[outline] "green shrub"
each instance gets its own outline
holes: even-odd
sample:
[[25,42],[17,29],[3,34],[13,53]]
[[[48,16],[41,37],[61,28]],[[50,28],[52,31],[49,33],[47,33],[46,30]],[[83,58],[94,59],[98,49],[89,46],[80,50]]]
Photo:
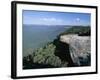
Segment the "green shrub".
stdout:
[[74,26],[70,28],[60,34],[59,37],[60,35],[73,34],[86,35],[90,36],[91,30],[90,31],[90,26]]
[[59,67],[60,65],[61,67],[61,59],[60,61],[59,57],[55,56],[51,56],[47,58],[49,59],[46,60],[46,64],[48,64]]
[[59,57],[55,56],[54,52],[55,53],[56,46],[54,44],[50,43],[45,46],[45,47],[37,49],[33,54],[34,54],[33,59],[34,64],[35,63],[46,64],[54,66],[60,66],[61,65],[61,61]]

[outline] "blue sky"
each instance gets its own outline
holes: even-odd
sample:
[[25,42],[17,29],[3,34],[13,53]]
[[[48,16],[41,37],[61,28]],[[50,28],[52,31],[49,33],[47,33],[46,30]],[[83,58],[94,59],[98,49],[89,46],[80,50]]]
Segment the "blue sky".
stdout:
[[54,12],[40,11],[35,11],[27,10],[23,10],[23,24],[27,24],[31,25],[29,24],[33,25],[31,24],[35,25],[33,24],[42,25],[90,25],[91,21],[90,22],[91,18],[90,20],[91,16],[89,13],[80,13],[66,12]]

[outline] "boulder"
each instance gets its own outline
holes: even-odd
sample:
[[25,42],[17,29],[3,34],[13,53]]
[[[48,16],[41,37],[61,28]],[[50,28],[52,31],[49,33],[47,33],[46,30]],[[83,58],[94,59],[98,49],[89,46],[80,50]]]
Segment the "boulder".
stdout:
[[61,35],[60,37],[60,41],[65,43],[70,45],[69,46],[70,55],[72,59],[73,63],[79,66],[86,66],[90,65],[91,61],[90,59],[91,59],[90,55],[91,57],[91,37],[89,36],[79,36],[76,34],[71,34],[67,35]]

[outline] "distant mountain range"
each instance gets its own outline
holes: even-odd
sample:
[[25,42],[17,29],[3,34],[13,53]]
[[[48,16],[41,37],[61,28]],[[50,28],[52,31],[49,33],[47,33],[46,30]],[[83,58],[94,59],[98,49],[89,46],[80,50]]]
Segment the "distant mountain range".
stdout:
[[78,27],[76,26],[83,27],[88,27],[86,26],[90,27],[90,25],[44,25],[40,24],[42,25],[38,24],[22,24],[25,25],[32,26],[32,25],[36,26],[34,25],[39,26],[63,26],[74,27]]

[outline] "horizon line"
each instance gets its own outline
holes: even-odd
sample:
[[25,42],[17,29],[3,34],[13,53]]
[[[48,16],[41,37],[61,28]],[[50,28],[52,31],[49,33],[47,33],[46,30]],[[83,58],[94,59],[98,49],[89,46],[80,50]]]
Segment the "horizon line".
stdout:
[[51,25],[52,26],[57,26],[55,25],[60,26],[92,26],[90,25],[69,25],[65,24],[67,25],[60,24],[62,25],[56,24],[22,24],[25,25],[42,25],[47,26]]

